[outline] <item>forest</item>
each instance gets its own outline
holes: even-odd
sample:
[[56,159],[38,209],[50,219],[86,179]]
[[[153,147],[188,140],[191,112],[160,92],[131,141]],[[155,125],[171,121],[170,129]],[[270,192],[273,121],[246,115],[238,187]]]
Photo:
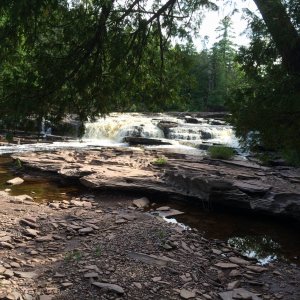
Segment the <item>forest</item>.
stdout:
[[38,1],[18,0],[13,1],[3,0],[0,4],[0,98],[1,126],[7,128],[25,126],[27,120],[33,118],[39,120],[45,118],[55,122],[71,112],[77,114],[82,121],[112,112],[194,111],[223,110],[231,112],[230,121],[245,147],[261,147],[282,152],[295,161],[299,160],[300,146],[300,81],[300,3],[296,0],[254,0],[260,14],[251,11],[245,6],[243,13],[248,23],[247,35],[250,39],[250,45],[238,48],[233,42],[232,24],[230,15],[222,19],[217,29],[218,39],[211,48],[206,47],[204,38],[202,51],[196,50],[191,36],[200,28],[204,10],[219,10],[224,1],[192,0],[145,1],[139,0],[125,1],[103,0],[42,0]]

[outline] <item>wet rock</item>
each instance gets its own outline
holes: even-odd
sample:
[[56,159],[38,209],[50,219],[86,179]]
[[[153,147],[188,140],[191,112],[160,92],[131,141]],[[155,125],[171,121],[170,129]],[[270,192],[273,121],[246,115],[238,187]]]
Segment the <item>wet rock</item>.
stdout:
[[118,294],[124,294],[124,291],[122,287],[118,285],[114,284],[105,283],[101,282],[92,282],[92,286],[93,285],[102,289],[104,289],[114,292]]
[[163,141],[159,139],[148,138],[140,137],[136,137],[128,136],[123,139],[123,142],[129,143],[131,145],[171,145],[171,143],[166,141]]
[[14,185],[18,185],[23,183],[24,181],[22,178],[18,177],[11,179],[6,182],[7,184]]
[[178,127],[178,123],[176,122],[164,120],[160,121],[157,125],[157,127],[161,129],[164,133],[165,137],[168,137],[170,130],[170,128],[173,128]]
[[191,124],[196,124],[201,123],[198,119],[188,116],[185,117],[185,122]]
[[184,214],[186,213],[175,209],[170,209],[172,208],[168,209],[170,210],[160,211],[160,215],[164,217],[168,217],[177,216],[183,214]]
[[212,139],[212,134],[210,132],[202,131],[201,132],[201,139],[203,140]]

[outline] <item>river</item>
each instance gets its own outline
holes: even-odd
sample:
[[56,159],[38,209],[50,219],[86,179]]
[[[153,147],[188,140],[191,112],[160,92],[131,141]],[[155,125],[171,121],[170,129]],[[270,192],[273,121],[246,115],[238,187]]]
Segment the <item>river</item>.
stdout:
[[[239,151],[239,144],[232,127],[223,121],[210,118],[194,118],[184,115],[180,117],[164,114],[158,114],[148,115],[138,113],[134,114],[112,114],[108,117],[99,119],[94,122],[87,122],[85,134],[81,140],[73,140],[66,142],[42,143],[0,146],[0,154],[28,151],[48,151],[65,148],[86,148],[106,146],[115,147],[128,147],[129,145],[123,141],[126,136],[133,136],[168,141],[171,145],[153,146],[149,145],[144,147],[167,148],[175,152],[180,152],[197,155],[204,155],[203,145],[224,144],[232,147]],[[205,212],[201,208],[179,203],[161,202],[186,213],[173,219],[167,219],[168,222],[177,222],[187,228],[193,227],[203,232],[204,236],[208,238],[224,240],[242,250],[245,255],[257,258],[263,264],[278,259],[283,259],[292,262],[299,263],[300,244],[298,227],[263,217],[257,218],[225,212]],[[11,195],[34,194],[37,201],[50,201],[60,199],[67,199],[83,192],[81,188],[52,181],[46,178],[36,177],[27,177],[23,185],[12,187]],[[12,163],[11,159],[3,155],[0,160],[0,188],[4,190],[6,180],[14,176],[9,167]],[[161,126],[162,122],[169,124],[173,123],[173,127],[165,129]]]

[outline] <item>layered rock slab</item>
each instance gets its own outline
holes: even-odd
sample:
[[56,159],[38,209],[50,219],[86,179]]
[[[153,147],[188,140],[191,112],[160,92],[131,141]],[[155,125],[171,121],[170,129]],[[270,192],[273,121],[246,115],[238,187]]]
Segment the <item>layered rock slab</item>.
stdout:
[[[278,216],[290,217],[300,220],[300,184],[293,179],[300,177],[300,170],[293,168],[280,169],[275,167],[271,168],[264,167],[249,161],[236,159],[232,161],[212,160],[197,156],[174,153],[163,150],[156,150],[117,148],[102,148],[87,150],[65,150],[48,153],[26,153],[14,155],[14,158],[18,158],[24,166],[57,174],[67,178],[77,179],[85,186],[93,189],[133,191],[148,194],[159,194],[183,200],[191,199],[209,207],[225,207]],[[166,163],[158,166],[153,163],[161,156],[165,157]]]

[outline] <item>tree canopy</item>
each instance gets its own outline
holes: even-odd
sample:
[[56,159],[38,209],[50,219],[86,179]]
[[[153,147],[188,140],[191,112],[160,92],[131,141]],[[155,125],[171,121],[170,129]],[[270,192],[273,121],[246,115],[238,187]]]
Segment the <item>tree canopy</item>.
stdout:
[[[232,121],[246,144],[261,143],[274,147],[300,150],[300,146],[293,136],[299,133],[299,77],[300,71],[299,0],[254,0],[263,18],[246,11],[251,31],[251,45],[241,49],[236,61],[236,50],[230,39],[230,18],[224,19],[221,25],[219,41],[211,49],[196,53],[191,42],[191,32],[199,28],[204,9],[216,10],[223,2],[204,0],[23,0],[1,0],[0,5],[0,99],[1,121],[10,126],[26,120],[30,117],[59,119],[67,113],[77,113],[82,120],[112,111],[180,109],[201,109],[210,105],[222,105],[227,102],[233,114]],[[187,44],[174,46],[174,36],[178,40],[185,38]]]

